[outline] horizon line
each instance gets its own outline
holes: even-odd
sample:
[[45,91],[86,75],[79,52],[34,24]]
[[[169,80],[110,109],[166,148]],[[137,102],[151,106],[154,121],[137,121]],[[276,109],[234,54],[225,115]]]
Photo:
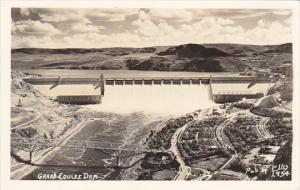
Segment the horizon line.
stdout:
[[74,47],[58,48],[44,47],[46,48],[32,47],[25,47],[11,48],[11,50],[20,49],[103,49],[120,48],[134,48],[139,49],[144,48],[161,47],[165,47],[176,46],[192,44],[203,45],[215,45],[219,44],[234,45],[240,45],[257,46],[275,46],[287,44],[293,44],[293,42],[284,42],[286,43],[274,44],[252,44],[234,43],[187,43],[175,45],[161,45],[153,46],[135,47],[130,47],[126,46],[122,47],[123,46],[118,46],[112,47],[114,46],[106,47]]

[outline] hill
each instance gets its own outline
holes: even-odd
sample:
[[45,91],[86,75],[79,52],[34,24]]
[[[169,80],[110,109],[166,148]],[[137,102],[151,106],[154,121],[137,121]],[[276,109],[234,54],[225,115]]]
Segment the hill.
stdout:
[[263,53],[292,53],[292,44],[290,43],[285,43],[287,44],[283,44],[278,46],[269,46],[269,50],[268,50]]
[[170,71],[192,71],[215,72],[242,72],[250,74],[254,70],[258,69],[263,71],[276,72],[280,73],[283,67],[287,70],[291,69],[292,61],[292,44],[287,44],[267,46],[235,44],[186,44],[175,46],[160,46],[140,48],[104,48],[82,49],[78,48],[64,49],[47,49],[25,48],[11,50],[11,61],[12,69],[52,69],[56,68],[65,69],[91,69],[114,70],[124,69],[127,70],[147,70]]
[[157,54],[160,55],[175,55],[180,58],[196,58],[203,57],[201,58],[212,57],[225,56],[229,56],[230,54],[216,48],[207,48],[201,45],[195,44],[188,44],[184,45],[181,45],[169,48],[165,51],[162,51]]

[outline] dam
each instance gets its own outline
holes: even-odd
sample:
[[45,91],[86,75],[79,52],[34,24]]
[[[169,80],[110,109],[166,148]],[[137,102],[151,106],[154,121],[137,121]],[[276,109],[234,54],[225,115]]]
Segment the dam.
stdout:
[[[107,78],[102,75],[98,77],[93,77],[89,78],[85,77],[36,77],[24,78],[24,81],[33,85],[46,94],[55,100],[61,103],[74,104],[102,104],[101,107],[105,110],[117,109],[121,110],[125,107],[130,107],[135,111],[146,109],[153,111],[156,109],[168,111],[163,107],[169,107],[178,106],[185,110],[189,111],[189,109],[184,109],[185,106],[195,109],[201,104],[211,105],[213,102],[220,103],[237,101],[243,98],[259,98],[266,95],[272,83],[266,78],[257,78],[249,76],[222,76],[180,77],[107,77]],[[187,99],[191,101],[190,103],[186,103]],[[196,102],[195,106],[191,102]]]
[[59,77],[61,76],[53,77],[42,77],[24,78],[23,80],[28,83],[35,85],[58,84],[95,84],[101,85],[101,83],[108,85],[171,85],[175,84],[179,85],[186,84],[208,84],[213,81],[215,83],[250,83],[254,81],[256,83],[265,83],[271,81],[267,78],[258,78],[251,76],[245,76],[223,77],[214,77],[210,76],[198,77],[137,77],[129,78],[131,77],[115,78],[106,78],[102,75],[100,75],[99,78],[91,78],[83,77],[85,78],[77,77]]

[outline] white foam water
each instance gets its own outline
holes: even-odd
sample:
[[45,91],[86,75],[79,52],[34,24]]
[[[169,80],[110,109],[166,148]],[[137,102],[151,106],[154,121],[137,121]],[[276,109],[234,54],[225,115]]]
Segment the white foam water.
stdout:
[[102,104],[92,105],[85,106],[94,110],[107,112],[122,113],[143,112],[147,114],[154,114],[171,115],[173,116],[180,115],[192,112],[196,110],[210,107],[214,105],[213,101],[209,98],[209,94],[208,85],[128,85],[120,86],[122,85],[111,86],[107,85],[105,88],[105,94],[102,100]]

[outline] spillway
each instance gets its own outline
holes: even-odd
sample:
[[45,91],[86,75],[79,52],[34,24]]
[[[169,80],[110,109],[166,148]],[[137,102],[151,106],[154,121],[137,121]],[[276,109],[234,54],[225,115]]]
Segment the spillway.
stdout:
[[187,113],[192,112],[198,109],[210,107],[214,104],[209,95],[208,85],[185,85],[179,86],[173,85],[153,86],[149,86],[145,85],[137,86],[123,85],[125,86],[106,86],[105,92],[105,96],[103,98],[102,104],[94,105],[87,105],[89,108],[100,111],[120,113],[142,112],[149,113],[155,113],[167,115],[178,115]]
[[[82,106],[88,108],[98,111],[118,113],[122,114],[122,113],[126,114],[134,112],[140,112],[157,114],[170,115],[175,116],[188,113],[203,108],[207,108],[215,104],[210,98],[208,87],[208,85],[142,85],[114,85],[116,86],[106,85],[105,88],[105,93],[101,104],[89,105]],[[87,93],[91,89],[93,88],[92,85],[60,85],[52,89],[50,85],[33,85],[42,93],[54,99],[59,94],[70,91],[74,94],[79,94],[83,92]]]

